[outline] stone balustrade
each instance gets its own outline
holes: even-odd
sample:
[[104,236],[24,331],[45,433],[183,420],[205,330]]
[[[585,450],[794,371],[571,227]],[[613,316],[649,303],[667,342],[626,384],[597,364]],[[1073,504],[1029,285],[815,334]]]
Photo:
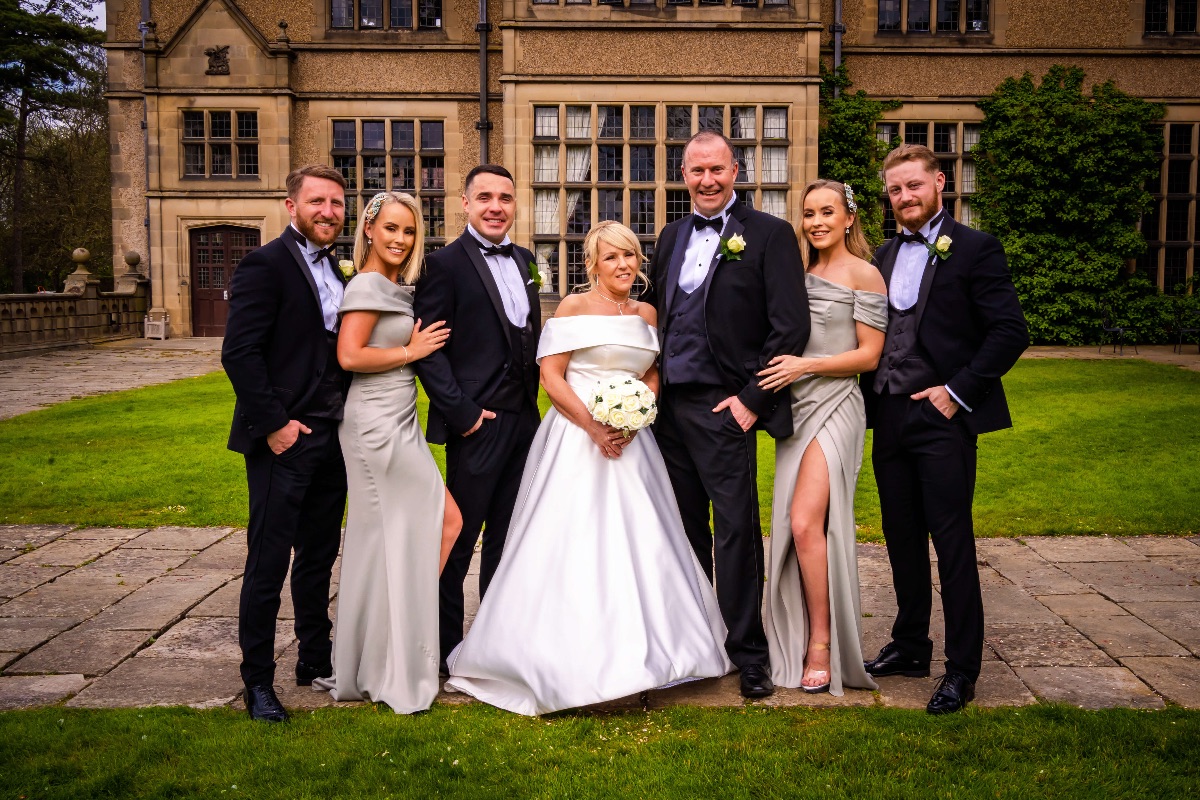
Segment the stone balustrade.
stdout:
[[141,258],[137,253],[126,253],[126,274],[117,276],[113,292],[100,292],[100,281],[88,269],[90,253],[80,247],[71,255],[77,269],[67,278],[63,292],[0,295],[0,359],[18,357],[38,351],[87,345],[96,342],[142,336],[148,301],[149,280],[136,270]]

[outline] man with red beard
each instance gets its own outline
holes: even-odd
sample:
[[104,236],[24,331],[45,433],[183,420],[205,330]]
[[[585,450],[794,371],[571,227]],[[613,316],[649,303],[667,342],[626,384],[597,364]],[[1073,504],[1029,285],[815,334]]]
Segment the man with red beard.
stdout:
[[337,313],[343,297],[343,278],[333,259],[332,248],[343,227],[345,181],[339,172],[321,164],[295,169],[286,179],[286,206],[292,222],[279,237],[244,257],[231,278],[229,312],[221,360],[237,396],[228,448],[245,456],[249,494],[248,549],[239,608],[239,639],[246,706],[253,719],[270,722],[287,721],[287,714],[273,690],[275,629],[283,583],[291,560],[291,586],[298,642],[297,685],[332,675],[328,606],[331,572],[338,550],[348,482],[337,433],[348,382],[336,358]]
[[931,536],[937,556],[946,631],[946,673],[938,682],[926,711],[936,714],[958,711],[973,699],[982,659],[984,620],[972,518],[977,435],[1012,426],[1001,380],[1029,344],[1028,330],[999,240],[956,222],[943,208],[941,194],[946,179],[936,156],[927,147],[905,144],[889,153],[883,163],[885,185],[900,232],[876,251],[874,261],[888,285],[889,319],[883,353],[876,371],[861,376],[869,426],[874,428],[872,460],[880,497],[882,520],[898,605],[891,641],[865,667],[872,676],[929,676],[933,647],[929,635],[932,594],[928,541]]

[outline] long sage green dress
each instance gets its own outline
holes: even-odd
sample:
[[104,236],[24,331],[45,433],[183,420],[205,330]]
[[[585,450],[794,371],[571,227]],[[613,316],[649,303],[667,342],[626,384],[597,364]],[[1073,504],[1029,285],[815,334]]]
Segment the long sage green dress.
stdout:
[[[421,433],[417,415],[415,373],[410,365],[378,374],[354,374],[339,432],[349,484],[349,504],[333,642],[334,677],[313,684],[330,691],[335,700],[369,700],[388,704],[397,714],[428,710],[438,692],[438,571],[445,498],[444,482]],[[372,310],[381,312],[367,346],[383,348],[409,344],[414,325],[411,289],[395,284],[377,272],[359,274],[348,284],[340,311]]]
[[[791,386],[794,436],[777,442],[772,525],[764,614],[773,680],[777,685],[794,688],[801,686],[809,631],[801,577],[791,530],[790,511],[802,456],[814,437],[820,444],[828,466],[830,489],[827,525],[828,578],[831,622],[831,693],[840,697],[844,686],[868,689],[878,688],[863,667],[854,510],[855,491],[862,460],[866,425],[863,401],[856,377],[839,378],[810,375],[802,377]],[[881,330],[887,330],[887,300],[884,294],[855,290],[808,273],[806,280],[812,328],[803,357],[829,357],[857,348],[856,321]]]

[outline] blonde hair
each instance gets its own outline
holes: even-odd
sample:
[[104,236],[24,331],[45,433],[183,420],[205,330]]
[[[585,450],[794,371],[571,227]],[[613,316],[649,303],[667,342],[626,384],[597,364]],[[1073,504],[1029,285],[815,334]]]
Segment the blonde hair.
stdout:
[[586,272],[590,288],[595,288],[599,282],[596,276],[599,254],[599,247],[602,242],[620,249],[629,250],[638,254],[639,266],[635,279],[640,279],[648,285],[649,279],[640,265],[647,260],[641,249],[640,242],[631,229],[616,221],[601,221],[590,229],[584,240],[584,253]]
[[[825,179],[817,179],[806,185],[802,192],[800,200],[801,214],[803,215],[804,203],[809,193],[819,189],[830,189],[837,195],[844,210],[854,218],[845,237],[847,249],[852,255],[869,262],[873,254],[864,234],[858,211],[849,207],[846,185],[837,181]],[[806,272],[817,261],[818,250],[804,237],[802,223],[798,232],[801,243],[802,264]]]
[[411,194],[398,192],[386,191],[376,194],[368,203],[360,217],[354,240],[352,258],[356,272],[360,271],[366,262],[369,250],[366,229],[374,222],[383,206],[397,202],[409,209],[413,216],[416,232],[413,246],[401,268],[402,283],[413,284],[422,271],[424,256],[424,224],[419,203]]

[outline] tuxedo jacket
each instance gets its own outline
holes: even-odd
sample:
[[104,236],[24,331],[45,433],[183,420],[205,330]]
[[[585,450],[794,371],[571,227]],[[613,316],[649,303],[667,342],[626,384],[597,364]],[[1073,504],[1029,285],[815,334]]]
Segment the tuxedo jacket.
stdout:
[[[798,241],[792,227],[785,221],[735,202],[721,236],[725,240],[738,233],[746,242],[740,259],[730,260],[717,251],[712,262],[703,306],[709,347],[724,380],[723,388],[759,416],[755,426],[780,439],[793,433],[789,391],[773,392],[759,388],[758,372],[775,356],[783,354],[802,355],[810,332],[809,308]],[[650,287],[639,297],[657,308],[659,340],[663,343],[671,309],[683,294],[678,285],[683,258],[693,226],[691,214],[666,226],[660,234],[649,269]]]
[[[511,327],[498,288],[475,237],[465,231],[458,239],[428,256],[422,277],[417,282],[414,300],[414,315],[426,326],[442,319],[452,331],[446,345],[414,365],[430,401],[426,437],[430,443],[445,444],[451,435],[460,437],[476,424],[488,399],[504,379],[514,354],[509,333]],[[535,347],[525,366],[525,389],[534,407],[537,403],[539,373],[534,357],[542,323],[538,287],[528,276],[533,253],[517,245],[513,255],[524,280],[530,308],[529,320],[535,337]]]
[[[1028,329],[1001,243],[993,236],[961,224],[946,215],[937,235],[951,237],[950,255],[944,260],[931,255],[925,267],[915,307],[918,345],[942,382],[973,411],[959,410],[969,432],[980,434],[1009,427],[1013,424],[1000,378],[1009,371],[1029,344]],[[874,261],[889,288],[901,241],[895,237],[876,250]],[[874,371],[861,377],[869,427],[873,425],[877,396],[873,389]]]
[[336,368],[344,393],[349,376],[336,367],[334,345],[325,328],[318,289],[306,259],[293,236],[284,235],[243,256],[229,283],[229,310],[222,350],[222,364],[235,391],[236,401],[228,448],[244,455],[266,440],[266,436],[303,416],[327,369]]

